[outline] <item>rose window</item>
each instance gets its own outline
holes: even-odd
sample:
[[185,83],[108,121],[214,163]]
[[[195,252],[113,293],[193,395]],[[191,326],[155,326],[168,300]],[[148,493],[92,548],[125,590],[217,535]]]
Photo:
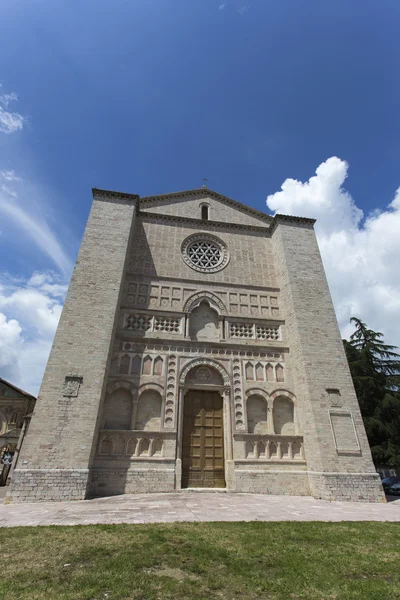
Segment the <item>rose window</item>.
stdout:
[[220,263],[221,259],[221,251],[219,247],[215,244],[211,242],[207,241],[199,241],[191,244],[188,248],[187,254],[192,262],[197,266],[205,268],[215,267]]
[[182,246],[182,256],[185,262],[192,268],[199,271],[208,272],[215,272],[225,267],[228,262],[229,258],[227,250],[223,242],[213,236],[206,234],[200,234],[190,237],[185,240]]

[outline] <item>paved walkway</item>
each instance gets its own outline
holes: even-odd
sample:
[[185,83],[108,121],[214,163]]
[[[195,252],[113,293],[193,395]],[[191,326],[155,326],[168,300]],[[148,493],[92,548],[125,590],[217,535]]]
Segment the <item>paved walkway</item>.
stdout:
[[400,521],[400,497],[386,504],[331,502],[313,499],[309,497],[280,496],[234,493],[202,492],[183,491],[170,493],[126,495],[82,501],[68,502],[58,502],[0,505],[0,527],[48,525],[60,525],[124,523],[143,523],[189,521]]

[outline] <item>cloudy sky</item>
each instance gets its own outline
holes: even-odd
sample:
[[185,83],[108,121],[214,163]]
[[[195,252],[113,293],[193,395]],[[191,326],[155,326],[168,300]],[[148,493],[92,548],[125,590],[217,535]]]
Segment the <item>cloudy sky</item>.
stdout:
[[400,54],[398,38],[399,0],[334,0],[112,0],[1,0],[0,71],[0,375],[30,392],[37,393],[91,203],[91,186],[148,195],[199,187],[206,175],[210,188],[262,210],[317,217],[316,229],[342,333],[350,335],[349,318],[354,314],[385,334],[387,340],[400,345],[400,166]]

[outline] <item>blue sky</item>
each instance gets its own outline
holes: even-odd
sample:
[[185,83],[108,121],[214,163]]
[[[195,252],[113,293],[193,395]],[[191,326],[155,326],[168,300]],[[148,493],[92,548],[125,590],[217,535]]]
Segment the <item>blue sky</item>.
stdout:
[[[91,203],[91,186],[148,195],[199,187],[205,175],[211,188],[264,211],[266,195],[275,195],[288,177],[306,183],[320,164],[335,156],[342,162],[328,163],[337,177],[328,174],[326,181],[336,180],[336,189],[321,186],[336,206],[335,193],[345,202],[344,213],[355,203],[365,214],[387,211],[400,185],[399,161],[400,151],[400,52],[398,43],[399,1],[339,0],[330,3],[319,0],[94,0],[6,0],[1,1],[0,76],[3,110],[20,117],[11,130],[0,134],[0,171],[10,175],[2,180],[7,196],[0,211],[0,270],[2,274],[4,329],[14,320],[20,328],[17,347],[3,341],[3,360],[0,341],[0,372],[34,389],[41,366],[34,363],[35,383],[24,375],[20,349],[43,342],[42,363],[46,356],[62,302],[62,295],[75,259]],[[38,302],[45,312],[42,330],[22,309],[13,298],[24,291],[47,297]],[[331,254],[324,257],[338,313],[342,293],[332,274],[334,255],[332,236],[336,231],[320,231],[322,250],[329,240]],[[381,328],[388,328],[390,320],[376,318],[386,301],[380,296],[370,308],[358,311]],[[270,201],[270,209],[302,212],[303,203],[293,203],[286,193]],[[378,284],[389,286],[392,319],[400,296],[392,297],[394,283],[390,278]],[[361,218],[349,224],[360,240],[365,220]],[[325,208],[310,205],[323,224]],[[37,227],[34,238],[29,232],[29,223]],[[375,274],[364,285],[377,283]]]

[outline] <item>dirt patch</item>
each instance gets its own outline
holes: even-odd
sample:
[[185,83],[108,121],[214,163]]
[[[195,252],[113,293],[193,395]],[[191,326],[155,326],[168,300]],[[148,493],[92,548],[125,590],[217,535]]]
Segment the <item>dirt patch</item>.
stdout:
[[180,581],[187,580],[198,580],[199,577],[191,573],[186,572],[179,568],[175,568],[169,567],[165,565],[158,565],[160,566],[150,568],[145,570],[146,573],[154,575],[161,577],[169,577],[176,580]]

